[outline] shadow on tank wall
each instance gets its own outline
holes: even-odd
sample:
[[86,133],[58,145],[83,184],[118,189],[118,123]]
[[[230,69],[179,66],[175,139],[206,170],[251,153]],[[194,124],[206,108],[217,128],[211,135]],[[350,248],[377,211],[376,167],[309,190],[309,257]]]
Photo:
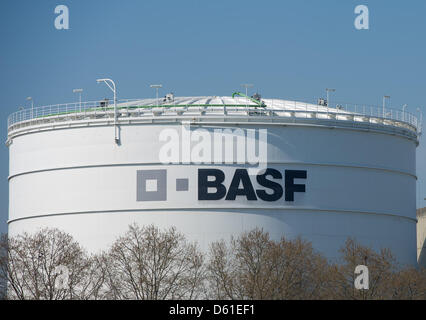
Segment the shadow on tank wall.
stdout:
[[422,267],[426,268],[426,206],[425,208],[419,209],[417,211],[417,238],[418,258],[418,265]]
[[426,249],[424,246],[420,252],[418,259],[418,262],[419,266],[426,267]]

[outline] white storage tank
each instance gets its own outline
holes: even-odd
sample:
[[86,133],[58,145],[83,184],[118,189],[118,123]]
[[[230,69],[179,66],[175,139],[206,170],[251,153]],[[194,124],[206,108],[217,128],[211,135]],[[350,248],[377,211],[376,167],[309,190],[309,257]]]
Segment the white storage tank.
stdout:
[[147,99],[119,102],[115,114],[113,103],[99,102],[41,107],[33,110],[22,110],[8,117],[8,144],[10,151],[10,188],[9,233],[14,235],[24,231],[32,232],[44,227],[56,227],[70,233],[90,251],[104,249],[132,223],[156,225],[160,227],[174,226],[206,251],[211,241],[228,238],[257,227],[267,230],[274,238],[300,236],[309,241],[329,258],[334,259],[347,238],[352,237],[364,244],[392,249],[400,262],[414,265],[416,261],[416,187],[415,156],[420,127],[416,118],[407,112],[363,106],[345,105],[332,107],[323,102],[319,104],[273,99],[256,100],[243,97],[169,97],[161,100]]

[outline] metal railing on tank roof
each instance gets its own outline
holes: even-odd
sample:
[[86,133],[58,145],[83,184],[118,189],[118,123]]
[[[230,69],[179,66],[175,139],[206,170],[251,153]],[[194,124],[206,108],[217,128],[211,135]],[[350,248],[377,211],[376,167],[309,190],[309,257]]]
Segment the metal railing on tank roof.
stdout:
[[[407,111],[368,105],[337,103],[334,107],[313,103],[275,99],[265,99],[265,107],[251,104],[172,104],[157,104],[156,99],[124,99],[117,102],[118,117],[141,117],[167,115],[181,115],[187,113],[197,112],[203,115],[222,113],[230,116],[234,113],[239,115],[243,112],[248,116],[286,117],[343,121],[352,121],[356,123],[372,123],[405,128],[421,134],[421,124],[416,116]],[[90,116],[110,117],[114,115],[114,106],[111,100],[105,100],[52,105],[20,110],[11,114],[8,118],[8,131],[14,130],[16,126],[20,128],[54,120],[63,121],[83,119]]]

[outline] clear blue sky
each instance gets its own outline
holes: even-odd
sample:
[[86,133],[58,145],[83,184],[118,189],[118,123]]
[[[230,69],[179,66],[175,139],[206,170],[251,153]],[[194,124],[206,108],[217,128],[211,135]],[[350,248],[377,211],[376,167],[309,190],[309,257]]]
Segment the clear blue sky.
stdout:
[[[95,78],[107,76],[116,80],[120,98],[137,98],[152,97],[154,93],[148,84],[160,82],[164,85],[164,92],[171,91],[178,95],[229,95],[244,82],[254,83],[263,96],[292,99],[315,98],[323,96],[326,87],[336,88],[335,101],[374,104],[380,105],[384,94],[391,95],[391,103],[396,109],[408,103],[408,110],[414,113],[420,105],[426,113],[426,37],[426,0],[397,1],[302,0],[280,1],[216,1],[86,0],[42,0],[1,0],[0,5],[0,129],[5,142],[7,116],[26,103],[25,98],[32,95],[37,106],[76,101],[72,88],[84,88],[84,100],[100,99],[111,96],[107,88],[96,84]],[[8,148],[3,145],[0,149],[0,232],[6,231],[8,204]],[[417,207],[426,206],[426,147],[422,144],[418,149],[418,178]],[[370,29],[361,31],[354,29],[354,8],[360,4],[368,5],[370,12]],[[55,30],[54,25],[54,8],[61,4],[68,5],[70,12],[70,30]]]

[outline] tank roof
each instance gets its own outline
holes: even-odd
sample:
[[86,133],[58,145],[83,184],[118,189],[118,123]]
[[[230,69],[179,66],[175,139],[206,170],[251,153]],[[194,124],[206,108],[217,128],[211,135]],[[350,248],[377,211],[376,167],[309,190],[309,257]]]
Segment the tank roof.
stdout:
[[[165,97],[157,99],[146,99],[134,100],[129,102],[119,103],[119,106],[123,107],[130,106],[137,104],[137,105],[150,107],[157,106],[161,107],[178,106],[238,106],[261,107],[261,104],[257,103],[250,99],[243,97],[219,96],[195,96],[191,97],[173,97],[173,100],[169,100]],[[325,105],[320,105],[312,103],[279,99],[262,99],[258,102],[265,104],[263,106],[273,110],[282,110],[289,109],[308,111],[331,112],[337,112],[346,113],[342,106],[333,107],[329,107]]]
[[[249,97],[237,92],[232,96],[210,96],[176,97],[171,93],[161,98],[121,100],[117,101],[117,119],[119,123],[130,120],[134,123],[148,121],[163,121],[165,117],[176,120],[187,117],[191,119],[205,119],[221,121],[225,118],[229,121],[251,122],[263,122],[289,124],[311,124],[338,127],[348,127],[365,130],[375,130],[400,134],[418,142],[418,138],[421,132],[421,125],[416,117],[410,113],[405,111],[374,106],[351,104],[335,104],[334,107],[328,106],[326,101],[322,100],[317,103],[266,98],[264,99],[257,95]],[[111,119],[115,119],[113,101],[105,99],[98,101],[82,102],[45,106],[29,109],[20,110],[10,115],[8,119],[8,138],[20,132],[52,126],[56,128],[64,124],[71,125],[93,124],[103,122],[111,125]]]

